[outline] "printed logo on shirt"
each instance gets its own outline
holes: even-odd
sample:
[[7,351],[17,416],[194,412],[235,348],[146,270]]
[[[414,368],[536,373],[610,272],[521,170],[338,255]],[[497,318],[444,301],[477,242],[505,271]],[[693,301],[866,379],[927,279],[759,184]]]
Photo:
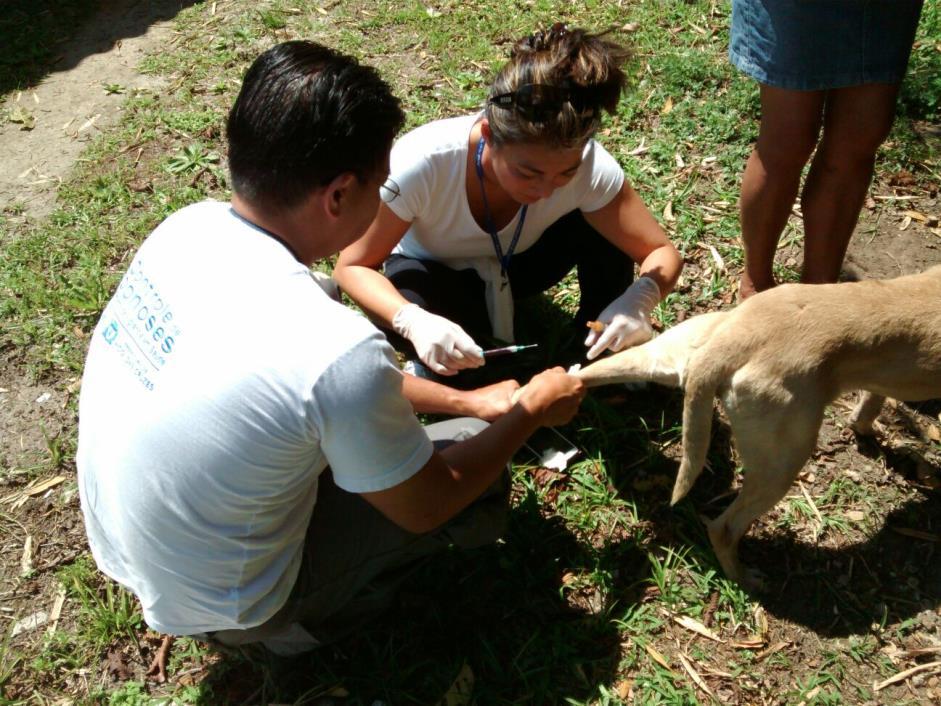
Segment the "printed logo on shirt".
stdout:
[[154,390],[156,376],[171,357],[182,332],[175,322],[173,313],[169,305],[146,275],[142,260],[136,259],[122,280],[106,311],[113,319],[102,330],[103,339],[117,349],[122,360],[135,377],[149,390]]
[[103,331],[103,336],[106,342],[110,344],[113,344],[117,337],[119,332],[118,325],[116,321],[111,321],[107,327]]

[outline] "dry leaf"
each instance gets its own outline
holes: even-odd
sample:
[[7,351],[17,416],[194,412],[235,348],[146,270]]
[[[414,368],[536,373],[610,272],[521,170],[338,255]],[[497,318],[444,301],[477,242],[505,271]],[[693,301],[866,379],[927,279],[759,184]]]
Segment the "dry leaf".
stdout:
[[671,222],[675,221],[675,217],[673,213],[673,205],[672,201],[668,201],[664,209],[663,213],[663,217],[665,221]]
[[661,115],[666,115],[670,113],[673,109],[674,105],[672,97],[668,97],[665,102],[661,109]]
[[717,267],[720,272],[726,272],[726,266],[723,259],[716,248],[712,245],[708,245],[708,248],[712,257],[715,262]]
[[0,504],[11,503],[15,508],[21,506],[30,497],[42,493],[66,480],[65,476],[59,475],[41,482],[33,482],[24,489],[11,494],[0,500]]
[[673,620],[678,624],[685,628],[711,640],[718,642],[724,642],[717,634],[700,622],[689,616],[673,616]]
[[35,126],[35,117],[28,111],[20,105],[17,104],[13,107],[8,116],[9,121],[20,125],[22,130],[32,130]]
[[737,649],[746,649],[753,650],[761,648],[766,645],[766,641],[763,637],[754,636],[743,640],[735,641],[731,642],[731,646]]
[[693,667],[691,663],[685,655],[679,652],[677,656],[682,665],[697,686],[712,697],[712,693],[705,681],[703,679]]
[[941,541],[941,536],[915,529],[894,526],[889,529],[898,534],[928,541],[935,542]]
[[639,23],[635,22],[629,22],[622,26],[622,30],[626,32],[632,32],[636,31],[639,27]]
[[775,653],[783,649],[789,645],[789,643],[785,641],[781,641],[776,643],[770,647],[756,654],[756,660],[761,661]]
[[64,586],[60,586],[57,590],[52,609],[49,616],[49,624],[47,630],[47,634],[52,634],[56,629],[66,598],[66,590]]
[[910,225],[912,221],[912,216],[905,216],[900,226],[899,225],[899,230],[902,231],[906,230]]
[[471,699],[474,685],[474,676],[471,667],[465,662],[462,666],[456,678],[437,706],[465,706],[471,703]]
[[545,467],[540,467],[535,470],[533,474],[534,480],[539,487],[546,487],[559,480],[565,478],[564,474],[557,472]]
[[671,668],[661,653],[660,653],[654,648],[648,644],[644,644],[643,646],[652,659],[667,670],[672,672]]
[[903,671],[897,674],[892,677],[881,682],[875,682],[873,685],[873,690],[878,691],[892,684],[903,681],[916,674],[927,671],[941,673],[941,661],[936,661],[919,665]]
[[823,688],[820,686],[816,686],[805,694],[804,698],[799,702],[798,706],[806,706],[807,703],[813,702],[816,697],[820,692]]
[[757,626],[760,637],[766,638],[769,631],[769,627],[766,612],[760,605],[754,609],[754,616]]
[[23,548],[20,564],[20,572],[21,576],[25,576],[32,572],[32,555],[33,539],[31,535],[27,535]]
[[620,699],[623,701],[629,700],[632,694],[633,680],[627,679],[618,682],[615,686],[615,691]]

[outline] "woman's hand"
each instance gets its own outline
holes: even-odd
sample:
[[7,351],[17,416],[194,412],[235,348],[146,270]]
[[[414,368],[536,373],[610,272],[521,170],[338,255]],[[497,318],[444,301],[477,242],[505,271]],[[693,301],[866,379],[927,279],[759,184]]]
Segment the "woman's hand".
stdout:
[[412,302],[401,307],[392,319],[393,329],[411,342],[423,363],[436,373],[443,375],[453,375],[462,369],[479,367],[484,365],[483,350],[461,327],[448,319],[431,313]]
[[651,312],[660,300],[660,291],[658,285],[651,278],[642,276],[637,279],[625,292],[607,306],[599,315],[598,320],[607,326],[601,331],[592,330],[585,340],[585,345],[590,347],[586,355],[587,359],[592,360],[605,350],[619,351],[627,347],[642,343],[653,337],[653,330],[649,321]]

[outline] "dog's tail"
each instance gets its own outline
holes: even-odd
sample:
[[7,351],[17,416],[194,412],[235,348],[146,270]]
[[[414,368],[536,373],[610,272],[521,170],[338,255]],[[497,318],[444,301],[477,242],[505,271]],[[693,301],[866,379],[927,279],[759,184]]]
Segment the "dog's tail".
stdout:
[[601,359],[575,373],[589,387],[628,382],[652,382],[671,387],[682,387],[688,361],[693,352],[707,341],[712,332],[726,316],[726,312],[713,312],[690,318],[644,344],[635,346]]
[[705,463],[710,441],[713,409],[713,402],[724,370],[719,366],[712,366],[710,370],[702,372],[694,370],[690,371],[685,386],[682,438],[683,444],[683,456],[672,494],[671,505],[675,505],[686,495],[700,474]]

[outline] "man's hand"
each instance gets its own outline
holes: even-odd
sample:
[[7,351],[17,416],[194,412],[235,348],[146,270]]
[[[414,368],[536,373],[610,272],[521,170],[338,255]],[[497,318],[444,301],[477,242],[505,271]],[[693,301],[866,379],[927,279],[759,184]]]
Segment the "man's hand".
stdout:
[[519,397],[518,404],[531,414],[538,418],[542,426],[558,426],[568,423],[575,415],[586,392],[584,385],[580,379],[566,373],[562,367],[556,367],[535,375],[525,387]]
[[430,313],[412,302],[401,307],[396,313],[392,321],[393,329],[412,343],[423,363],[436,373],[443,375],[453,375],[462,369],[479,367],[484,364],[483,351],[469,335],[457,324],[443,317]]
[[514,403],[514,394],[521,388],[516,380],[507,380],[465,392],[468,408],[466,413],[471,416],[488,421],[492,421],[510,410]]

